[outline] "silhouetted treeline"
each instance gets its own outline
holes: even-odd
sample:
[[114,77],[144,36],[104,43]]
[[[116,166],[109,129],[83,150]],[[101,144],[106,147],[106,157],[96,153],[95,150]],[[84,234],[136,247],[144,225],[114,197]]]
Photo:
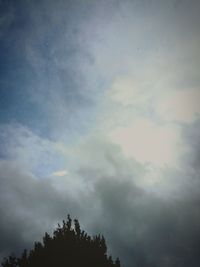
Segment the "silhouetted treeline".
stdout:
[[47,232],[43,238],[43,242],[36,242],[33,249],[29,251],[25,250],[20,257],[16,257],[13,255],[11,255],[7,258],[5,258],[2,264],[2,267],[79,267],[83,266],[92,267],[120,267],[120,262],[118,258],[114,261],[113,261],[111,256],[107,257],[107,250],[106,243],[104,237],[99,235],[92,237],[90,236],[81,229],[78,220],[75,219],[73,224],[69,214],[67,221],[63,221],[62,226],[58,225],[57,229],[54,231],[51,237]]

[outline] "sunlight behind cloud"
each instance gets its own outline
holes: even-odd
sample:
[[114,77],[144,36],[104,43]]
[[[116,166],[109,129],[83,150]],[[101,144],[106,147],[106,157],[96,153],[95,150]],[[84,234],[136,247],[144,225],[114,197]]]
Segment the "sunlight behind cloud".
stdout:
[[118,128],[110,133],[110,137],[112,141],[120,145],[124,153],[128,157],[134,157],[138,161],[143,163],[148,162],[152,163],[156,165],[162,165],[168,164],[173,165],[177,156],[177,146],[179,143],[179,132],[170,127],[166,126],[158,126],[148,120],[144,119],[138,119],[135,123],[128,127]]
[[162,117],[169,121],[175,120],[177,121],[189,123],[194,121],[196,118],[200,116],[200,107],[199,103],[200,97],[200,90],[195,90],[193,89],[189,90],[176,91],[172,93],[165,99],[158,104],[158,111]]

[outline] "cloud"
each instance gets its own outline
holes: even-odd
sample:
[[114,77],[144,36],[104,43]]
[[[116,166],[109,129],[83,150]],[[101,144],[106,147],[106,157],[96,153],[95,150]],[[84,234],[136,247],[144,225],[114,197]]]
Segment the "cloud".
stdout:
[[68,175],[68,172],[65,170],[59,170],[61,171],[56,171],[51,174],[51,176],[55,176],[60,177]]
[[[93,120],[96,114],[95,107],[95,95],[87,92],[88,87],[84,81],[84,76],[78,69],[79,65],[90,64],[90,57],[82,44],[80,37],[83,21],[88,20],[87,15],[90,13],[83,3],[79,5],[68,1],[67,2],[59,1],[55,4],[54,1],[45,0],[38,4],[31,1],[22,1],[17,4],[12,0],[7,4],[2,1],[2,14],[9,19],[8,13],[5,7],[13,12],[14,16],[12,22],[13,26],[8,29],[5,26],[6,38],[2,38],[2,61],[4,65],[1,77],[1,83],[4,85],[1,91],[5,97],[2,100],[2,106],[1,121],[6,122],[16,121],[51,138],[61,137],[66,140],[72,141],[76,135],[82,134],[88,130],[93,123]],[[25,22],[21,28],[21,21]],[[11,43],[15,43],[12,47]],[[93,5],[90,5],[91,10]]]
[[[0,165],[1,212],[2,216],[1,225],[2,236],[1,249],[3,253],[29,246],[33,240],[39,239],[44,231],[51,230],[55,223],[63,218],[64,214],[70,213],[79,218],[81,223],[88,232],[94,234],[99,232],[104,234],[108,242],[108,246],[113,255],[120,256],[122,263],[126,266],[148,265],[163,266],[186,266],[190,263],[194,267],[198,266],[199,258],[196,248],[199,241],[199,226],[200,218],[198,213],[199,201],[198,190],[190,186],[189,168],[185,167],[182,171],[173,169],[164,170],[160,173],[163,177],[159,185],[154,184],[154,190],[148,190],[148,186],[141,183],[141,179],[148,179],[148,166],[131,159],[125,158],[120,147],[105,137],[90,136],[86,139],[82,139],[80,143],[65,150],[65,156],[71,155],[71,163],[68,176],[56,177],[56,183],[50,176],[42,179],[30,173],[29,164],[23,166],[13,159],[1,160]],[[160,192],[169,190],[168,194],[156,193],[156,188]],[[168,182],[171,186],[164,187]]]
[[[103,229],[108,237],[114,251],[120,255],[122,260],[126,266],[144,266],[148,265],[163,266],[187,266],[192,263],[193,266],[198,266],[199,258],[197,251],[195,248],[199,241],[199,215],[196,214],[199,200],[195,200],[196,204],[194,206],[194,198],[185,200],[176,200],[174,197],[173,200],[164,201],[146,193],[142,190],[136,187],[128,181],[115,182],[108,180],[101,179],[96,188],[96,192],[101,200],[102,213],[97,220],[99,223],[99,229]],[[102,223],[101,218],[107,218]]]
[[200,101],[200,90],[198,89],[188,89],[190,90],[186,90],[176,91],[170,94],[169,96],[159,103],[158,108],[159,113],[160,112],[161,116],[165,118],[168,121],[176,121],[186,123],[190,123],[192,122],[200,116],[199,99]]
[[148,82],[143,80],[144,81],[134,79],[131,74],[124,76],[120,77],[120,76],[115,79],[117,80],[114,80],[110,90],[108,91],[108,95],[111,99],[112,100],[126,107],[127,106],[131,106],[136,108],[141,107],[145,105],[146,106],[152,92],[147,91]]
[[153,123],[149,120],[143,119],[138,119],[138,120],[126,127],[113,130],[110,134],[110,137],[112,141],[120,145],[125,155],[129,157],[133,157],[137,160],[144,163],[148,162],[152,163],[156,165],[163,165],[168,164],[172,165],[176,162],[177,165],[180,151],[176,148],[180,147],[180,134],[178,134],[178,130],[173,128],[169,126],[163,126],[157,125]]
[[44,232],[53,228],[52,227],[58,220],[63,219],[64,213],[66,216],[68,212],[72,212],[79,209],[73,201],[68,198],[67,194],[60,196],[60,193],[45,179],[39,179],[31,174],[27,170],[23,169],[15,162],[7,160],[0,160],[0,195],[1,203],[0,207],[1,219],[0,228],[1,236],[0,249],[3,255],[11,251],[18,253],[24,248],[31,245],[35,241],[40,240]]
[[43,138],[37,134],[33,132],[28,128],[20,124],[16,123],[12,124],[1,124],[0,127],[1,131],[0,138],[0,145],[2,153],[1,157],[8,159],[17,163],[21,168],[26,170],[40,177],[44,177],[48,175],[52,172],[61,167],[63,163],[62,155],[57,152],[56,143],[46,138]]
[[[36,239],[40,238],[44,232],[52,229],[56,222],[64,218],[68,213],[79,218],[82,225],[91,233],[104,233],[112,253],[120,257],[124,266],[170,266],[174,267],[199,266],[200,261],[198,251],[200,226],[199,209],[199,104],[199,3],[195,1],[170,1],[157,3],[157,1],[108,1],[81,2],[44,0],[39,4],[29,1],[24,1],[12,6],[10,15],[3,19],[3,26],[8,36],[3,46],[9,47],[9,56],[6,61],[13,73],[8,70],[7,76],[12,83],[6,96],[10,101],[4,103],[9,122],[0,126],[0,211],[1,215],[0,230],[1,239],[0,248],[2,255],[12,250],[17,251],[28,246]],[[15,107],[12,117],[9,107]],[[11,56],[15,65],[10,66]],[[27,80],[18,79],[27,75]],[[14,27],[9,28],[10,23],[14,23]],[[11,17],[14,9],[15,17]],[[23,65],[20,72],[16,71]]]
[[[88,229],[93,232],[103,232],[108,240],[109,247],[114,254],[119,255],[125,266],[144,266],[148,265],[159,266],[187,266],[191,264],[198,267],[199,259],[196,247],[199,241],[199,227],[200,217],[198,212],[198,207],[200,199],[197,190],[190,186],[191,177],[188,166],[184,170],[171,169],[165,170],[160,173],[163,179],[160,186],[154,185],[161,193],[157,194],[138,182],[145,175],[148,180],[148,173],[145,165],[139,164],[133,160],[127,161],[117,146],[103,139],[90,139],[76,150],[75,155],[82,159],[82,153],[87,156],[80,164],[76,171],[80,177],[84,177],[84,183],[89,185],[88,189],[89,194],[86,194],[87,203],[93,202],[92,208],[90,205],[90,211],[92,215],[89,221],[89,206],[85,206],[83,219]],[[162,190],[169,190],[168,194],[162,193]],[[171,186],[164,187],[169,182]]]

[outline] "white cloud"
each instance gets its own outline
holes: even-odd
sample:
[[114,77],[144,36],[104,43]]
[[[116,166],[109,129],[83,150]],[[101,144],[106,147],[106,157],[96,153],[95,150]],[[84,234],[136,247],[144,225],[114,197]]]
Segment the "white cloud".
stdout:
[[116,143],[120,145],[124,153],[128,157],[133,157],[140,162],[144,163],[146,162],[150,162],[157,165],[163,165],[168,164],[173,165],[177,163],[178,157],[180,150],[180,138],[179,131],[175,130],[169,126],[160,126],[155,124],[151,121],[146,119],[138,119],[138,120],[126,127],[117,128],[112,131],[109,135],[111,140]]
[[124,107],[132,105],[132,106],[136,106],[144,104],[146,105],[149,97],[149,93],[147,89],[147,81],[143,81],[139,79],[135,80],[132,76],[131,74],[129,75],[116,77],[116,78],[113,83],[110,90],[108,91],[108,95],[112,101],[113,101],[124,106]]
[[172,92],[169,96],[164,99],[159,103],[158,104],[158,112],[161,116],[163,118],[167,120],[168,121],[177,121],[189,123],[193,122],[194,120],[200,116],[200,90],[194,89],[189,89],[191,90],[186,90],[176,91]]

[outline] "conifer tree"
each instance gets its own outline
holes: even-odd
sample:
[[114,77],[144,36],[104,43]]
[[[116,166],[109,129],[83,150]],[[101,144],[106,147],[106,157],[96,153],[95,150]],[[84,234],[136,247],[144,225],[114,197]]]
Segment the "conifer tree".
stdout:
[[72,218],[68,215],[67,221],[62,221],[62,227],[59,223],[57,227],[54,231],[52,236],[47,233],[46,232],[43,238],[43,242],[35,242],[34,247],[29,252],[25,249],[20,257],[16,257],[12,254],[2,262],[2,267],[85,267],[120,267],[120,262],[118,258],[114,261],[113,261],[112,257],[107,255],[107,249],[105,240],[104,236],[98,235],[91,237],[81,229],[79,222],[76,218],[74,222],[72,226]]

